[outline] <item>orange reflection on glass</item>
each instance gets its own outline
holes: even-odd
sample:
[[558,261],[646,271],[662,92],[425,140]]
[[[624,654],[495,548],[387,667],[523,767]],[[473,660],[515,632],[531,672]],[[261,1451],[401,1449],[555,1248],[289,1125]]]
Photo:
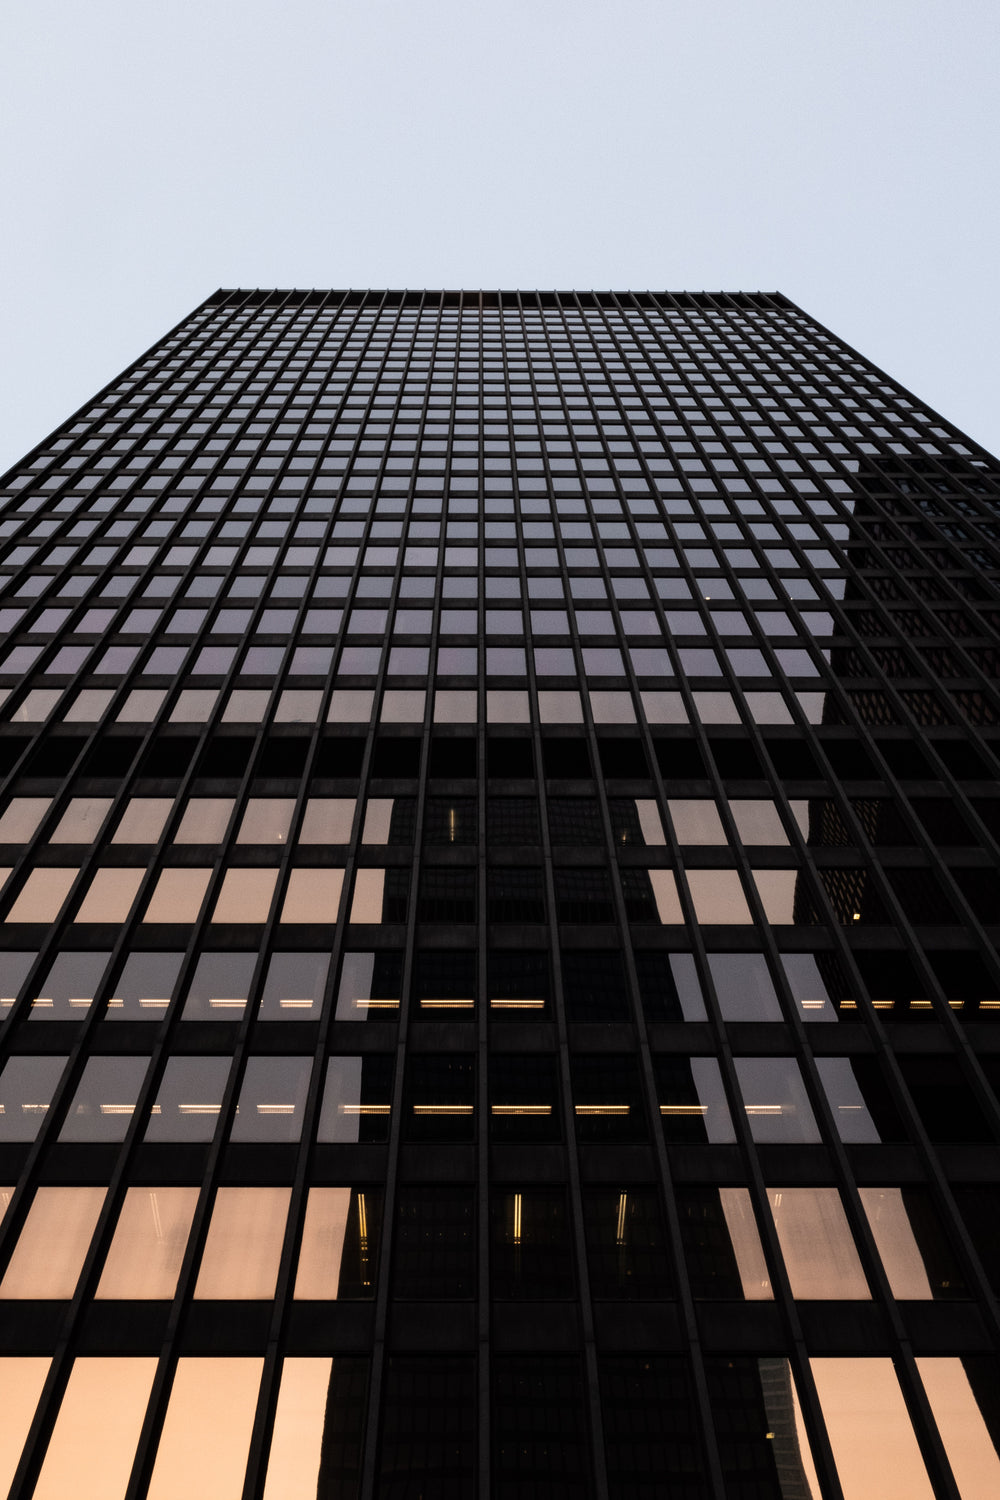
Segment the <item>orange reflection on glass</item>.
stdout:
[[349,920],[353,923],[381,923],[382,917],[385,876],[385,869],[361,869],[356,874],[354,892]]
[[0,1362],[0,1410],[2,1417],[0,1424],[0,1492],[8,1494],[51,1362],[50,1357],[1,1357]]
[[889,1358],[823,1357],[810,1362],[845,1500],[935,1500],[892,1362]]
[[155,1372],[156,1358],[87,1357],[75,1359],[34,1493],[34,1500],[61,1500],[70,1495],[76,1500],[120,1500],[125,1495]]
[[963,1500],[994,1500],[1000,1493],[1000,1460],[960,1358],[918,1356],[916,1362],[946,1453]]
[[263,1365],[263,1358],[221,1357],[213,1358],[181,1357],[177,1365],[146,1500],[241,1500],[254,1416]]
[[836,1188],[768,1188],[768,1196],[793,1296],[804,1299],[870,1300],[870,1294],[839,1193]]
[[97,1299],[169,1300],[174,1296],[199,1192],[196,1187],[133,1187],[127,1191],[96,1294]]
[[931,1299],[934,1295],[922,1255],[908,1216],[901,1188],[869,1188],[861,1187],[859,1194],[894,1297],[903,1300]]
[[322,1442],[332,1367],[332,1358],[303,1358],[284,1359],[272,1437],[263,1500],[305,1500],[308,1496],[318,1494]]
[[341,1265],[352,1191],[349,1187],[313,1188],[309,1191],[294,1292],[295,1299],[314,1300],[334,1300],[338,1295]]
[[746,1188],[723,1188],[718,1191],[736,1262],[744,1296],[748,1300],[773,1300],[773,1292],[749,1193]]
[[107,1191],[105,1187],[43,1187],[36,1193],[0,1287],[0,1299],[36,1299],[67,1300],[73,1297],[79,1277]]
[[195,1299],[235,1300],[272,1298],[275,1291],[291,1189],[284,1187],[223,1188],[217,1193],[195,1292]]

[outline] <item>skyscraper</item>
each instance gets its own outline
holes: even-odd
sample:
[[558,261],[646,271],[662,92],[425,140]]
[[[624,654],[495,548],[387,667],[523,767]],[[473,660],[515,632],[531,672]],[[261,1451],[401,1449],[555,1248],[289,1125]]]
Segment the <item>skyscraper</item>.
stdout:
[[1000,1207],[998,545],[998,463],[780,295],[218,291],[3,480],[0,722],[0,1183],[0,1470],[13,1498],[332,1500],[661,1500],[975,1500],[1000,1493]]

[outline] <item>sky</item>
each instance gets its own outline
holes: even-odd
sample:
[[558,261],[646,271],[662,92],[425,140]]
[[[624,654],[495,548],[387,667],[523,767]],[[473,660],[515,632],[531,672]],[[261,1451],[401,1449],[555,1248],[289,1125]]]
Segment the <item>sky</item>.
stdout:
[[7,0],[0,26],[0,471],[11,465],[218,286],[780,290],[995,454],[1000,451],[998,266],[1000,242],[1000,4],[988,0],[480,0]]

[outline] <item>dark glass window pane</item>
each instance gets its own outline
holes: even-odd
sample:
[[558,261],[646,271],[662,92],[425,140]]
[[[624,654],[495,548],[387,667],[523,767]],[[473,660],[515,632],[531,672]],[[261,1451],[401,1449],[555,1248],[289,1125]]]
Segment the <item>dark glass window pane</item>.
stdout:
[[475,1203],[472,1189],[439,1187],[402,1187],[397,1195],[394,1257],[392,1282],[394,1295],[403,1299],[429,1299],[445,1300],[472,1297],[475,1287]]
[[593,1493],[585,1388],[579,1360],[573,1357],[497,1357],[493,1364],[494,1423],[492,1435],[494,1500],[525,1500],[529,1495],[550,1500],[587,1500]]
[[477,816],[475,799],[470,797],[450,798],[429,797],[426,802],[424,821],[424,837],[427,844],[440,845],[475,844],[477,840]]
[[540,825],[537,800],[533,797],[491,797],[487,800],[487,843],[489,847],[525,845],[537,846],[541,839]]
[[494,866],[489,869],[487,877],[487,916],[489,921],[500,923],[540,923],[545,921],[544,889],[541,869],[532,868]]
[[672,1277],[659,1199],[654,1190],[641,1187],[588,1192],[584,1199],[584,1216],[591,1294],[594,1299],[668,1299],[671,1295]]
[[564,950],[562,954],[563,981],[567,1019],[571,1022],[604,1022],[627,1020],[630,1014],[624,968],[620,954],[611,950]]
[[476,956],[474,951],[421,950],[416,954],[414,969],[414,1007],[416,1013],[430,1020],[450,1020],[471,1019],[474,1011],[476,990]]
[[494,1297],[509,1300],[549,1300],[572,1297],[575,1286],[572,1249],[564,1190],[535,1188],[522,1191],[510,1190],[494,1193],[491,1205],[491,1284]]
[[600,1361],[600,1387],[610,1498],[616,1500],[704,1500],[707,1494],[698,1422],[686,1360],[666,1356],[605,1358]]
[[558,1092],[555,1059],[549,1056],[534,1054],[526,1055],[496,1054],[491,1057],[489,1065],[490,1131],[492,1139],[503,1141],[559,1139],[561,1134],[558,1106]]
[[596,799],[560,797],[552,797],[548,805],[548,812],[551,842],[555,845],[605,845],[599,806]]
[[475,1064],[473,1058],[464,1056],[431,1056],[418,1054],[410,1059],[407,1083],[406,1134],[411,1140],[471,1140],[474,1134]]
[[462,1500],[473,1495],[477,1423],[475,1363],[472,1357],[415,1358],[392,1355],[387,1359],[383,1387],[382,1413],[375,1493],[379,1500],[418,1500],[422,1496],[451,1500]]
[[474,867],[462,868],[424,865],[420,871],[417,904],[417,920],[421,922],[449,924],[455,923],[466,924],[474,923],[476,919],[476,871]]
[[610,1057],[605,1054],[597,1056],[574,1056],[571,1060],[571,1075],[577,1136],[581,1141],[630,1140],[645,1138],[647,1132],[643,1100],[637,1063],[633,1057]]
[[557,915],[558,922],[567,924],[588,925],[614,922],[614,910],[608,873],[604,868],[583,869],[575,868],[557,868],[554,875]]
[[550,971],[547,953],[516,949],[509,950],[492,949],[488,957],[488,982],[491,1019],[525,1020],[534,1018],[541,1019],[546,1013],[550,991]]

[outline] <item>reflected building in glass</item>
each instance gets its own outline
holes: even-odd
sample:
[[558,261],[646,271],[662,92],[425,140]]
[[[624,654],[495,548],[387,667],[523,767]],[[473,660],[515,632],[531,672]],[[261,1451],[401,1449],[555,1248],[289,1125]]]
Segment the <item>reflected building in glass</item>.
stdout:
[[307,1500],[985,1500],[1000,1493],[1000,1112],[999,465],[781,295],[218,291],[4,478],[0,526],[0,1183],[0,1487],[15,1500]]

